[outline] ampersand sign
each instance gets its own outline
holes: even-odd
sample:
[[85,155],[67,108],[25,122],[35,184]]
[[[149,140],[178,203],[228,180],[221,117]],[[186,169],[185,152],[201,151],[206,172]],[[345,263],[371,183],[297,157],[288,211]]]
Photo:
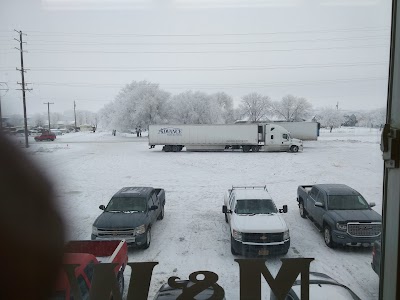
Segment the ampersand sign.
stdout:
[[[207,271],[200,271],[189,274],[189,282],[185,281],[177,281],[181,278],[175,277],[170,277],[168,280],[168,284],[173,288],[178,289],[182,289],[182,293],[175,299],[180,300],[194,300],[194,297],[198,295],[202,292],[208,289],[212,289],[213,293],[207,300],[223,300],[225,295],[224,290],[221,286],[217,284],[218,279],[218,275],[215,273]],[[197,279],[197,275],[203,275],[205,279]]]

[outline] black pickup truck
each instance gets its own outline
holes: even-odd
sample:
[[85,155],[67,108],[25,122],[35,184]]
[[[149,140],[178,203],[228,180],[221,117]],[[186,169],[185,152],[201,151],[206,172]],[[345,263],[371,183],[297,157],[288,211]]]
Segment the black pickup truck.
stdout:
[[95,221],[93,225],[91,238],[92,240],[113,239],[125,239],[128,245],[134,245],[139,246],[145,249],[150,246],[151,238],[151,229],[156,220],[162,220],[164,217],[165,195],[164,189],[157,189],[150,187],[124,187],[113,195],[107,206],[101,205],[98,207],[104,211]]
[[298,195],[297,199],[301,217],[311,219],[317,227],[324,232],[324,238],[326,245],[332,248],[339,244],[344,245],[360,245],[369,246],[376,240],[380,239],[382,218],[378,213],[371,209],[376,203],[367,203],[361,194],[344,184],[318,184],[316,185],[304,185],[298,187]]

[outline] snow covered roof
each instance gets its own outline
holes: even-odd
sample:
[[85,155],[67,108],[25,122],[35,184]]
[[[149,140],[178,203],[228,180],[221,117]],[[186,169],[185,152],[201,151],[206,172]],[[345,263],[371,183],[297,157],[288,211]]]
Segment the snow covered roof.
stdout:
[[272,199],[272,198],[267,190],[263,188],[255,188],[248,187],[244,188],[234,188],[233,190],[235,193],[236,199]]
[[320,190],[324,190],[327,194],[328,195],[358,195],[359,193],[350,187],[346,185],[342,184],[318,184],[316,185]]
[[140,197],[148,197],[148,196],[154,189],[150,187],[124,187],[116,193],[113,197],[133,197],[131,196]]

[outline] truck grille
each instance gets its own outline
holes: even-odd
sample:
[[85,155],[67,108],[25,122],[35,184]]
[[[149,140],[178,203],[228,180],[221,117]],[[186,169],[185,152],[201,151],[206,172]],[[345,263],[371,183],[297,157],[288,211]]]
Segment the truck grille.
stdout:
[[381,223],[348,223],[347,230],[349,235],[361,237],[365,237],[378,236],[381,234]]
[[243,242],[262,243],[281,242],[283,241],[283,233],[242,233],[242,240]]
[[98,228],[98,235],[101,236],[126,236],[130,235],[131,237],[134,233],[134,229],[133,228],[125,229],[118,229],[120,228],[114,229],[102,229]]

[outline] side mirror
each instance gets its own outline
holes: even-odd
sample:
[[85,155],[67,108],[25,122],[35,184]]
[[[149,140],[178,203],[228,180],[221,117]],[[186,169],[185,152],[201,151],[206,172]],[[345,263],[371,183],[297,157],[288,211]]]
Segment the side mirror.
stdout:
[[105,206],[104,205],[100,205],[99,208],[99,209],[104,210],[105,210]]
[[222,208],[222,212],[226,214],[227,212],[228,214],[228,210],[226,205],[223,205]]
[[323,203],[319,202],[315,202],[315,206],[318,207],[324,208],[324,207]]
[[279,213],[287,213],[288,212],[288,208],[287,205],[283,205],[283,208],[282,209],[278,209]]
[[376,203],[375,202],[371,202],[370,201],[369,206],[372,207],[376,206]]
[[154,210],[158,209],[158,206],[154,205],[150,207],[150,210]]

